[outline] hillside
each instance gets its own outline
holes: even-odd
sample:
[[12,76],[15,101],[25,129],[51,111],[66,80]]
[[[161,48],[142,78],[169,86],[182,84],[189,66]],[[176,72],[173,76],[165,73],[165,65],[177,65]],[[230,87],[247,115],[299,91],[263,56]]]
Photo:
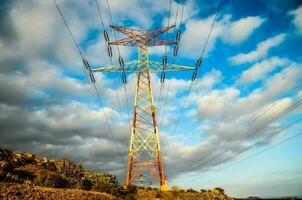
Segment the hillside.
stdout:
[[18,184],[5,183],[1,183],[0,186],[0,199],[5,199],[9,200],[14,199],[47,199],[52,200],[63,199],[67,199],[100,200],[118,200],[122,198],[115,197],[109,194],[99,192],[91,191],[87,191],[79,189],[65,189],[45,187],[36,186],[32,185]]
[[40,157],[30,153],[15,153],[10,150],[0,148],[0,199],[88,199],[94,199],[105,200],[110,199],[114,200],[123,199],[136,199],[140,200],[155,199],[163,199],[167,200],[178,199],[189,200],[193,199],[216,200],[230,200],[231,198],[225,195],[223,189],[217,188],[210,190],[195,191],[191,189],[186,191],[180,189],[172,186],[172,190],[167,192],[160,192],[157,188],[145,187],[147,188],[133,186],[129,188],[125,188],[119,184],[117,177],[106,173],[98,173],[89,171],[72,161],[64,159],[60,160],[50,160],[45,157]]

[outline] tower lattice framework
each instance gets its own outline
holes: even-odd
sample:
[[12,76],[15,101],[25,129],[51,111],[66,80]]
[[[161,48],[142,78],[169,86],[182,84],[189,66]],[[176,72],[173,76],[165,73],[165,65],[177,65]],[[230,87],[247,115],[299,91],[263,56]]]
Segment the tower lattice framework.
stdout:
[[153,179],[157,180],[161,188],[167,188],[167,182],[163,164],[163,160],[158,135],[156,108],[154,104],[153,96],[150,77],[150,72],[162,72],[163,70],[166,72],[186,70],[194,70],[194,67],[184,66],[159,62],[149,60],[149,56],[148,47],[166,45],[177,45],[177,42],[172,41],[159,38],[158,36],[174,27],[175,26],[168,26],[153,30],[139,30],[114,26],[110,26],[128,36],[127,38],[109,42],[109,45],[138,46],[138,59],[130,62],[92,69],[92,72],[124,72],[129,73],[136,72],[137,74],[135,99],[132,122],[129,147],[127,168],[125,180],[125,185],[127,186],[141,181],[143,174]]

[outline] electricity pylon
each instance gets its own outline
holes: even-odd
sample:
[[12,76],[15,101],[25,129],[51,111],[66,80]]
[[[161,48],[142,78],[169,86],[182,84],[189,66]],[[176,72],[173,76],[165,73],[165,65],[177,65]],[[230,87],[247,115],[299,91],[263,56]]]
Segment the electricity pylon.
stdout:
[[194,70],[194,67],[176,65],[167,63],[165,58],[162,63],[149,60],[149,56],[148,47],[166,45],[177,45],[177,42],[169,40],[162,39],[157,36],[175,27],[174,25],[152,30],[139,30],[115,26],[110,26],[114,29],[128,36],[127,38],[122,39],[111,42],[107,41],[109,46],[113,45],[134,46],[138,47],[138,59],[124,64],[123,60],[119,59],[119,64],[103,67],[91,69],[92,72],[117,72],[128,73],[137,72],[136,91],[130,140],[127,169],[125,183],[126,186],[139,182],[143,176],[147,176],[158,181],[162,190],[166,190],[168,188],[163,165],[163,161],[159,143],[158,132],[156,117],[156,109],[154,103],[150,78],[150,72],[174,71],[189,70]]

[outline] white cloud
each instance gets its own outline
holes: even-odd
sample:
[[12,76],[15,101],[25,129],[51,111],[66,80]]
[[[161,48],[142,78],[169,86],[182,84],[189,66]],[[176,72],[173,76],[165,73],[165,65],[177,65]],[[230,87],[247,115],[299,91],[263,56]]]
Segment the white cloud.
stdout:
[[298,96],[298,97],[302,99],[302,91],[299,91]]
[[[185,25],[185,30],[182,35],[181,38],[180,51],[180,55],[183,56],[183,55],[191,57],[195,57],[200,55],[205,41],[207,37],[213,20],[213,16],[209,16],[208,18],[202,19],[189,19]],[[222,32],[223,27],[218,23],[214,26],[211,37],[208,44],[206,53],[211,51],[213,48],[215,44],[215,42],[217,38]]]
[[258,16],[250,16],[248,17],[239,19],[239,20],[228,23],[226,26],[222,36],[224,41],[231,44],[239,44],[245,40],[251,35],[253,31],[262,25],[265,20],[262,18]]
[[[111,122],[115,136],[113,140],[108,132],[103,114],[91,96],[87,97],[90,90],[89,85],[78,78],[79,71],[74,78],[65,73],[65,68],[59,68],[56,62],[66,60],[73,70],[78,70],[73,66],[81,62],[53,4],[37,1],[34,6],[18,2],[18,6],[14,8],[20,13],[11,11],[10,15],[14,17],[13,23],[17,31],[17,35],[22,37],[18,37],[9,45],[0,38],[0,44],[3,49],[5,59],[15,60],[24,55],[22,64],[14,65],[9,65],[9,72],[0,73],[1,92],[0,99],[0,122],[2,129],[0,144],[10,145],[20,151],[29,151],[57,158],[63,156],[80,162],[91,169],[107,169],[119,174],[124,173],[128,146],[126,136],[123,132],[124,120],[118,118],[126,114],[117,112],[116,91],[123,95],[119,97],[124,100],[123,87],[119,87],[120,77],[113,79],[100,74],[95,75],[99,87],[103,96],[109,103],[105,110]],[[172,145],[168,152],[164,152],[168,159],[164,161],[172,178],[180,172],[174,166],[181,167],[193,161],[198,157],[205,156],[224,140],[223,136],[231,134],[241,126],[243,121],[247,119],[254,113],[261,111],[265,106],[273,101],[282,93],[294,87],[297,81],[301,76],[301,66],[284,68],[280,73],[276,74],[266,82],[264,88],[258,88],[246,97],[242,97],[239,89],[234,86],[225,86],[221,89],[215,88],[223,79],[221,72],[214,69],[203,76],[192,89],[192,94],[189,103],[189,107],[198,108],[195,117],[188,120],[195,121],[200,128],[197,133],[193,131],[194,127],[183,133],[188,139],[187,134],[204,134],[208,136],[205,141],[194,141],[197,145],[189,147],[184,144],[184,140]],[[90,29],[99,26],[94,2],[84,2],[70,6],[70,1],[59,1],[76,38],[80,43],[84,41]],[[167,113],[164,122],[167,128],[173,126],[181,104],[191,81],[173,77],[168,95]],[[137,19],[137,15],[145,15],[138,21],[139,27],[149,27],[152,18],[145,14],[148,8],[141,9],[142,3],[138,1],[132,1],[123,7],[124,1],[116,0],[112,2],[112,11],[115,19],[126,20]],[[201,38],[205,40],[211,21],[211,17],[204,19],[187,19],[190,27],[198,29],[197,33],[188,31],[184,37],[188,54],[192,55],[200,50],[201,44],[194,46]],[[257,24],[250,19],[233,21],[228,16],[217,21],[209,47],[213,49],[216,39],[221,37],[230,28],[238,29],[243,24],[250,20],[255,28]],[[239,151],[247,148],[248,138],[242,137],[242,141],[235,145],[228,143],[221,148],[223,154],[220,158],[208,163],[207,167],[222,163],[237,156]],[[98,60],[103,57],[103,51],[102,37],[87,48],[87,53],[92,56],[88,58],[93,63],[101,64],[106,63],[108,59]],[[156,14],[167,11],[167,1],[154,1],[148,0],[148,5],[154,9]],[[129,101],[132,107],[135,79],[135,75],[128,76],[128,93]],[[159,94],[160,82],[157,76],[151,76],[155,100]],[[234,43],[247,39],[251,33],[246,32],[236,38],[222,38],[226,42]],[[50,95],[59,90],[68,101],[64,101]],[[123,155],[122,161],[113,148],[114,143],[118,144]],[[160,130],[161,143],[165,144],[170,136]],[[291,103],[288,99],[280,99],[280,109]],[[33,28],[29,30],[23,23],[32,24]],[[24,105],[23,99],[29,100],[30,105]],[[265,74],[274,69],[268,67],[265,72],[260,72]],[[40,24],[40,15],[46,24]],[[57,60],[48,59],[50,54]],[[45,96],[37,99],[36,94]],[[128,11],[139,9],[138,13]],[[45,105],[44,101],[54,101]],[[192,14],[189,8],[186,15]],[[48,37],[43,40],[43,35]],[[250,32],[254,31],[249,27]],[[221,119],[221,123],[216,122]],[[14,53],[17,48],[18,52]]]
[[[201,130],[197,132],[191,129],[183,134],[188,137],[198,134],[206,135],[206,139],[201,141],[196,145],[185,146],[182,140],[177,140],[176,144],[172,144],[170,149],[164,154],[169,156],[166,161],[167,166],[174,166],[179,159],[184,162],[178,163],[178,167],[169,167],[175,174],[179,174],[179,170],[185,167],[189,167],[187,163],[191,163],[195,162],[197,158],[205,158],[199,164],[203,163],[217,154],[221,154],[217,158],[213,159],[202,165],[199,171],[205,171],[214,166],[233,160],[241,153],[251,148],[253,144],[261,146],[270,144],[273,140],[281,135],[277,133],[280,129],[281,121],[272,124],[262,131],[258,132],[259,128],[263,127],[267,122],[293,104],[294,100],[291,93],[288,97],[280,97],[280,96],[296,87],[299,79],[302,74],[302,68],[294,63],[293,64],[272,76],[266,80],[262,87],[256,89],[246,96],[241,96],[240,91],[234,87],[230,87],[214,90],[206,94],[196,91],[197,95],[200,94],[198,102],[196,100],[197,107],[194,118],[201,125]],[[253,122],[251,126],[245,126],[249,121],[261,113],[263,113],[260,119]],[[230,140],[229,138],[239,130],[237,137]],[[210,157],[206,156],[215,150],[216,153]],[[271,107],[269,111],[266,110]]]
[[[206,50],[206,54],[214,48],[216,40],[220,38],[225,42],[234,45],[236,45],[244,41],[251,35],[253,31],[261,25],[265,20],[262,18],[257,16],[255,17],[250,17],[242,18],[236,21],[232,21],[230,15],[226,15],[221,18],[217,20],[210,37],[208,45]],[[203,19],[189,19],[185,26],[185,30],[182,35],[180,49],[180,55],[184,55],[190,57],[195,57],[200,55],[204,45],[213,21],[214,16],[210,16]]]
[[[181,17],[181,12],[183,5],[184,7],[183,11],[182,22],[183,24],[187,22],[187,20],[188,20],[197,14],[198,14],[199,10],[199,8],[194,4],[197,3],[192,0],[189,0],[184,2],[184,5],[176,2],[177,1],[172,1],[171,12],[170,21],[169,25],[175,24],[175,20],[176,18],[176,23],[177,27]],[[167,26],[168,24],[169,19],[168,16],[162,20],[162,26]],[[168,0],[163,6],[168,8],[168,2],[169,4]],[[178,6],[178,10],[177,12],[177,8]]]
[[256,50],[252,51],[248,53],[241,53],[230,58],[231,63],[236,65],[246,63],[251,63],[260,59],[266,56],[269,50],[273,47],[277,46],[283,42],[285,38],[286,35],[284,34],[280,34],[273,37],[259,43],[257,46]]
[[240,91],[234,88],[227,88],[224,90],[215,90],[210,93],[209,94],[199,98],[198,102],[197,103],[200,117],[201,115],[205,119],[220,119],[227,114],[228,111],[232,112],[232,107],[236,106],[229,103],[231,102],[235,102],[237,97],[240,95]]
[[272,58],[265,60],[255,64],[247,70],[243,71],[238,81],[239,84],[243,84],[255,82],[256,81],[265,79],[269,73],[273,71],[275,68],[279,67],[283,67],[289,64],[289,62],[287,59],[275,57],[272,57]]
[[289,12],[289,14],[293,16],[295,18],[293,18],[292,22],[296,28],[298,33],[301,34],[302,34],[302,6],[301,6],[295,10]]

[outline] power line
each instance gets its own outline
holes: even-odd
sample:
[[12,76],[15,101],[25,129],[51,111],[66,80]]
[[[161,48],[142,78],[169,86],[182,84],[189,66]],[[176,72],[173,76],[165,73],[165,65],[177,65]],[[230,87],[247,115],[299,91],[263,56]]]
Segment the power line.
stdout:
[[[181,30],[181,26],[182,22],[184,8],[185,4],[182,5],[181,16],[179,22],[179,24],[177,34],[175,34],[176,32],[176,28],[178,12],[178,5],[177,3],[177,8],[175,20],[175,24],[174,33],[176,36],[176,40],[179,40],[177,41],[178,43],[174,48],[173,56],[173,60],[172,64],[174,64],[176,60],[177,55],[179,55],[176,53],[175,55],[175,51],[178,52],[179,46],[181,45],[179,45]],[[162,124],[163,116],[165,116],[165,110],[167,101],[168,91],[169,93],[171,79],[169,79],[168,84],[168,86],[166,92],[166,96],[165,93],[165,83],[163,80],[163,87],[161,84],[160,96],[161,97],[162,89],[164,91],[164,95],[165,95],[164,99],[163,103],[164,102],[163,108],[160,107],[159,110],[159,117],[160,117],[158,125],[161,126]],[[161,99],[160,97],[160,103],[161,103]],[[180,35],[178,36],[177,35],[178,33]],[[177,51],[174,49],[177,48]]]
[[[105,0],[106,4],[107,12],[108,22],[109,20],[109,25],[113,26],[111,25],[113,25],[113,20],[110,7],[108,0]],[[112,33],[113,32],[115,40],[117,40],[116,31],[111,29]],[[118,45],[116,47],[118,52],[119,58],[121,55],[120,50]]]
[[[276,143],[271,145],[266,148],[255,153],[245,157],[245,158],[239,160],[234,163],[231,164],[218,170],[224,170],[229,168],[235,165],[239,164],[244,161],[252,158],[258,156],[258,155],[270,150],[271,149],[276,147],[282,144],[299,136],[302,135],[302,132],[299,132],[299,133],[282,140]],[[296,121],[295,122],[288,126],[287,127],[287,128],[293,125],[299,121],[301,121],[302,119],[300,119]],[[242,153],[244,151],[240,152],[239,153],[238,155]],[[197,180],[195,179],[197,178],[193,179],[193,180]]]
[[67,29],[69,33],[69,34],[71,37],[81,57],[84,58],[84,57],[74,37],[64,17],[62,13],[60,8],[59,7],[56,1],[57,0],[53,0],[53,2],[54,2],[57,9]]
[[95,0],[96,5],[98,12],[99,17],[104,30],[105,30],[105,27],[103,19],[101,13],[99,5],[98,0]]
[[[124,66],[121,66],[123,70],[123,76],[122,74],[123,79],[123,83],[124,87],[126,102],[126,106],[128,118],[130,119],[129,108],[128,102],[127,89],[127,83],[126,78],[124,80],[124,77],[126,77],[126,73],[125,70]],[[113,26],[113,20],[110,7],[108,0],[105,0],[106,4],[107,11],[107,15],[109,23],[109,25]],[[122,58],[119,47],[117,44],[116,46],[118,53],[119,59],[121,58],[122,60]],[[114,30],[110,29],[114,36],[115,40],[117,40],[116,32],[115,28]]]
[[[160,87],[160,91],[158,101],[158,111],[160,117],[161,102],[162,100],[162,93],[164,85],[165,73],[165,66],[163,66],[163,70],[162,71],[160,80],[161,84]],[[169,6],[168,23],[168,28],[170,25],[171,9],[172,1],[173,0],[170,0],[169,2]],[[165,63],[167,62],[167,58],[166,54],[167,50],[167,43],[165,46],[163,61],[163,64],[165,61]]]
[[[227,139],[222,142],[224,142],[223,144],[227,141],[231,140],[232,139],[238,135],[244,130],[254,123],[256,120],[263,116],[269,111],[276,106],[279,102],[280,101],[276,101],[268,107],[262,112],[260,114],[256,114],[252,119],[248,121],[246,125],[242,127],[233,134],[226,138]],[[187,168],[181,169],[183,170],[189,168],[193,166],[199,162],[208,158],[215,152],[219,150],[222,144],[219,144],[221,145],[214,149],[215,150],[206,155],[206,157],[200,159],[195,162],[190,164]],[[302,85],[300,84],[298,85],[288,92],[285,96],[289,96],[290,95]],[[211,158],[210,160],[212,160]],[[265,127],[265,124],[264,125]]]
[[[107,34],[106,29],[103,18],[101,14],[100,6],[99,5],[98,0],[95,0],[96,5],[101,24],[104,30],[104,37]],[[125,84],[123,84],[124,92],[125,92],[126,106],[126,111],[128,118],[129,119],[130,119],[129,108],[128,102],[127,89]],[[115,91],[117,98],[118,108],[120,113],[122,113],[122,109],[120,97],[119,92],[120,91],[116,90]],[[108,12],[110,15],[111,16],[107,15],[107,16],[109,20],[109,25],[112,24],[112,19],[110,10],[109,5],[109,2],[107,2],[108,4],[107,3],[109,10]],[[111,65],[113,65],[113,61],[111,56],[108,55],[108,56],[110,59]],[[126,130],[128,128],[125,128],[124,130],[123,128],[124,135],[127,136]],[[131,127],[131,123],[129,123],[129,127],[128,127],[130,133]],[[123,119],[122,115],[120,115],[121,121],[123,121]],[[106,42],[106,37],[105,40],[105,44],[108,45]],[[126,121],[130,121],[128,120],[126,119]],[[111,20],[111,24],[110,22]],[[111,31],[112,33],[112,30]],[[107,47],[108,49],[108,46]],[[119,50],[118,51],[119,53]]]
[[[104,35],[105,37],[106,28],[104,24],[103,18],[101,14],[101,11],[99,5],[98,0],[95,0],[96,8],[97,6],[98,13],[100,20],[102,26],[104,31]],[[117,101],[119,112],[122,113],[122,109],[120,100],[120,96],[118,90],[115,90],[116,95],[117,97]],[[127,136],[126,130],[127,128],[127,126],[124,126],[123,130],[122,130],[125,136]],[[110,62],[111,60],[111,65],[113,65],[113,62],[112,57],[111,57],[108,55]],[[121,122],[122,121],[124,120],[122,115],[120,115]],[[130,132],[130,128],[129,126],[129,130]],[[106,41],[105,42],[106,44]]]
[[[99,93],[96,85],[95,82],[93,74],[90,71],[90,74],[91,82],[92,83],[90,83],[84,67],[83,65],[83,68],[85,77],[90,85],[92,84],[93,88],[94,88],[98,101],[104,114],[105,118],[109,131],[110,134],[113,140],[113,142],[117,152],[121,159],[122,159],[121,153],[120,152],[116,144],[115,138],[113,134],[112,129],[105,111],[103,105],[102,99],[100,94]],[[83,62],[86,61],[71,31],[60,9],[56,1],[57,0],[53,0],[58,11],[69,33],[79,53],[83,60]],[[92,74],[92,77],[91,75]]]
[[[195,70],[195,76],[194,80],[192,77],[188,92],[184,99],[184,101],[181,108],[181,112],[179,116],[178,120],[176,120],[175,127],[171,135],[172,135],[169,140],[168,144],[166,147],[167,150],[168,148],[172,142],[176,131],[180,121],[181,121],[183,114],[184,107],[186,106],[188,99],[188,98],[190,95],[192,88],[194,84],[195,79],[198,74],[197,74],[199,65]],[[198,60],[196,66],[198,65],[199,61],[201,58],[202,61],[202,57],[207,47],[210,36],[214,27],[215,23],[217,19],[218,14],[222,6],[223,0],[220,0],[220,1],[217,8],[216,13],[215,13],[213,21],[205,43],[202,51],[201,56]],[[200,63],[199,66],[201,63],[200,61]],[[193,75],[194,77],[194,72]]]
[[[168,22],[168,26],[170,26],[171,10],[172,2],[172,0],[170,0],[169,3],[169,13]],[[166,56],[167,48],[167,43],[165,46],[165,54]],[[168,33],[167,32],[167,34],[168,34]]]
[[224,0],[221,0],[219,4],[218,3],[218,7],[215,14],[213,22],[212,22],[209,34],[208,33],[207,38],[202,51],[201,56],[202,58],[203,56],[203,55],[205,52],[205,50],[207,46],[209,40],[213,29],[216,21],[217,19],[218,14],[221,8],[223,1]]
[[[290,112],[302,104],[302,99],[301,99],[297,101],[288,108],[283,111],[266,123],[261,127],[260,127],[253,132],[251,132],[255,135],[256,135],[262,131],[271,124],[282,117]],[[179,171],[183,171],[184,169],[188,169],[195,170],[205,165],[216,158],[223,154],[220,153],[218,154],[217,154],[213,157],[207,160],[196,167],[191,167],[203,160],[203,158],[198,160],[192,164],[188,167],[181,170]]]
[[251,155],[236,162],[231,165],[230,165],[225,168],[228,168],[240,163],[241,162],[245,161],[246,160],[254,157],[258,155],[275,147],[295,138],[301,135],[302,135],[302,132],[301,132],[297,134],[296,134],[281,141],[266,148],[256,153]]

